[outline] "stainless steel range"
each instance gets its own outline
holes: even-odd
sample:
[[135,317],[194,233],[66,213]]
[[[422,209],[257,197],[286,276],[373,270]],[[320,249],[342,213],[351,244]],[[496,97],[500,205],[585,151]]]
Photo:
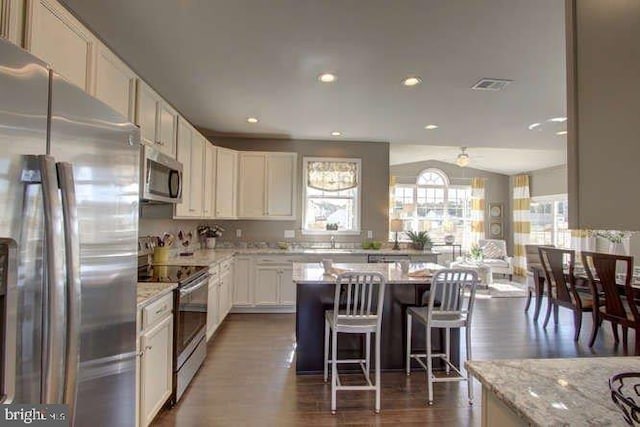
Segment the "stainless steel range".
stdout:
[[171,400],[172,404],[176,404],[202,364],[206,355],[206,326],[208,291],[207,287],[209,276],[208,267],[202,266],[152,265],[142,262],[147,257],[139,257],[138,282],[155,282],[178,283],[178,288],[174,295],[174,331],[173,394]]

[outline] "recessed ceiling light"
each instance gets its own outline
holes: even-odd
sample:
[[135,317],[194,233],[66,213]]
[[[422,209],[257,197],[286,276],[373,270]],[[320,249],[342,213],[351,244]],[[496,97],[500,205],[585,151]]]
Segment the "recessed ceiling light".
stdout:
[[533,130],[539,127],[540,125],[541,127],[541,123],[532,123],[534,124],[530,124],[528,127],[529,130]]
[[338,131],[335,131],[331,132],[331,135],[334,136],[341,136],[342,134],[342,133]]
[[555,117],[550,119],[547,121],[561,123],[566,121],[567,119],[567,117]]
[[433,124],[428,124],[430,125],[426,125],[424,128],[428,130],[433,130],[438,128],[440,126]]
[[401,81],[404,86],[410,87],[418,85],[422,82],[421,78],[417,76],[410,76]]
[[255,124],[259,122],[260,121],[256,118],[254,117],[250,117],[245,120],[249,123],[254,124]]
[[336,75],[331,73],[323,73],[318,76],[318,79],[320,82],[329,83],[336,81],[337,79]]
[[567,132],[565,129],[564,131],[560,131],[556,132],[556,135],[560,136],[568,134],[567,133]]

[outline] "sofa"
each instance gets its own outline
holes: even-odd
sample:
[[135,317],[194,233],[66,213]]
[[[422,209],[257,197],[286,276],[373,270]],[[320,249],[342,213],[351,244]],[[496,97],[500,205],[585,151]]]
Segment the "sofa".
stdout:
[[479,239],[478,244],[482,251],[483,255],[483,259],[482,263],[490,267],[492,272],[508,276],[511,281],[513,277],[513,258],[507,255],[506,242],[505,240],[490,239]]

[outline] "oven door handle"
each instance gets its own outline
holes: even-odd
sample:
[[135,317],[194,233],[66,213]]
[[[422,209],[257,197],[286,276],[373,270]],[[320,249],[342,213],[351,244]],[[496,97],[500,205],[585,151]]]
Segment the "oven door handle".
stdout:
[[201,288],[202,287],[208,284],[208,280],[210,276],[208,273],[207,275],[203,276],[202,280],[193,285],[183,288],[180,289],[180,295],[181,297]]

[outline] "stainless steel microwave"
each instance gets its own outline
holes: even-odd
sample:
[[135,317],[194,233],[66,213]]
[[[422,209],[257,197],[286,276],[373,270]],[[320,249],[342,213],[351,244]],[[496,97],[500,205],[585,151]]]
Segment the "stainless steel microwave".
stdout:
[[179,203],[182,201],[182,189],[183,167],[181,163],[152,147],[146,145],[142,145],[141,166],[142,177],[141,182],[141,199],[148,202]]

